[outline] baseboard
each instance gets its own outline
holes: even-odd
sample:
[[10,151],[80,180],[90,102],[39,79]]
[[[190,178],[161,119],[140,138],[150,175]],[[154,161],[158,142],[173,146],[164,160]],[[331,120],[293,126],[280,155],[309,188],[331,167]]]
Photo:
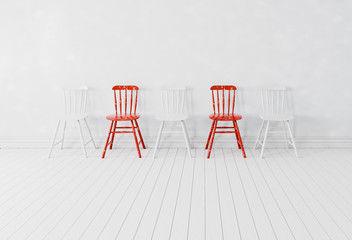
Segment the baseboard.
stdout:
[[[348,137],[296,137],[295,140],[297,148],[352,148],[352,138]],[[49,148],[51,141],[50,139],[38,138],[0,138],[0,148],[4,149],[11,148]],[[160,148],[185,148],[185,143],[182,136],[176,136],[174,137],[166,137],[161,141]],[[218,136],[214,142],[214,148],[230,148],[234,147],[234,138]],[[116,139],[114,147],[119,148],[132,148],[136,146],[132,137],[123,136]],[[267,148],[286,148],[282,138],[272,137],[267,140]],[[192,137],[191,142],[193,148],[204,148],[207,137]],[[81,146],[79,138],[69,138],[65,140],[64,148],[80,148]],[[256,138],[254,137],[243,137],[243,140],[245,148],[253,148]],[[145,137],[144,139],[148,149],[154,147],[156,137]],[[105,137],[99,137],[94,139],[99,148],[103,148],[105,143]],[[92,144],[88,144],[86,148],[92,148]]]

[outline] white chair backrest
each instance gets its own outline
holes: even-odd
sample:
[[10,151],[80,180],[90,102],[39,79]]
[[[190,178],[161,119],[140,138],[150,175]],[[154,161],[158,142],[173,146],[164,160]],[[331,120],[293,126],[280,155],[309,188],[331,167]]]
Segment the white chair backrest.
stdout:
[[78,87],[72,87],[64,88],[63,90],[64,94],[65,110],[65,114],[68,115],[78,115],[85,114],[86,112],[87,99],[88,87],[86,86],[82,86]]
[[183,114],[184,112],[185,97],[186,87],[182,86],[165,86],[164,88],[163,86],[161,90],[162,94],[162,109],[164,114]]
[[286,88],[282,86],[277,86],[279,87],[271,87],[265,88],[261,90],[262,108],[262,114],[265,115],[274,116],[286,113],[285,104],[284,105],[285,100],[285,96]]

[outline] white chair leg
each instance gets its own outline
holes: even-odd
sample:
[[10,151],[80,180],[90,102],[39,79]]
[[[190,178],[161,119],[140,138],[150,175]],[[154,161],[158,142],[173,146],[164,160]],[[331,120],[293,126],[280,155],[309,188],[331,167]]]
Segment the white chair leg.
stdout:
[[190,149],[192,149],[192,145],[190,140],[187,128],[185,123],[184,120],[182,120],[184,127],[188,142],[188,145]]
[[97,149],[97,147],[95,143],[92,135],[89,127],[85,118],[84,117],[84,121],[86,126],[88,130],[88,132],[90,136],[90,137],[95,149]]
[[297,151],[294,140],[293,136],[289,123],[289,121],[286,121],[286,123],[291,139],[292,143],[295,153],[295,154],[297,158],[299,157]]
[[286,148],[289,149],[289,143],[287,135],[287,130],[285,125],[285,121],[282,122],[283,126],[284,133],[285,135],[284,134],[286,144]]
[[190,140],[189,134],[187,128],[185,124],[185,129],[188,141],[190,149],[191,148],[192,150],[192,142]]
[[82,146],[85,157],[87,158],[87,154],[86,152],[84,140],[81,126],[79,119],[78,122],[77,120],[80,135],[81,141]]
[[253,149],[256,149],[257,145],[261,135],[264,125],[264,121],[265,123],[264,119],[261,124],[261,125],[257,138]]
[[261,159],[262,159],[265,146],[267,139],[267,137],[269,126],[270,121],[267,121],[267,125],[266,128],[263,142],[262,147],[260,158]]
[[159,131],[158,134],[157,139],[154,150],[153,157],[154,158],[155,158],[158,146],[159,145],[162,132],[164,125],[164,121],[162,121],[160,125]]
[[186,126],[183,120],[181,120],[181,124],[183,131],[186,144],[190,158],[192,158],[191,149],[189,141],[187,132],[186,127]]
[[62,151],[64,142],[65,135],[66,125],[66,121],[64,121],[63,132],[61,144],[60,150],[61,149]]
[[61,120],[60,122],[59,120],[55,131],[55,132],[51,145],[48,156],[49,159],[51,156],[52,150],[54,146],[56,138],[60,125]]

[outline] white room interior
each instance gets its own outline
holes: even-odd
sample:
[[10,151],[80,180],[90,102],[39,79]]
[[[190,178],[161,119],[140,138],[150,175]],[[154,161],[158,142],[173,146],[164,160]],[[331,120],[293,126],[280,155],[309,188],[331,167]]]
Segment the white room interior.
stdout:
[[285,85],[292,91],[292,110],[295,116],[294,133],[299,140],[331,142],[336,141],[340,143],[342,138],[349,141],[352,134],[349,124],[350,113],[345,107],[351,100],[350,88],[351,84],[351,18],[350,14],[351,4],[347,1],[311,1],[294,2],[256,1],[217,1],[199,2],[175,1],[170,2],[150,1],[105,1],[98,3],[94,1],[6,1],[1,3],[1,56],[0,77],[2,86],[0,90],[2,119],[1,130],[1,143],[6,146],[18,139],[27,143],[50,142],[55,126],[54,115],[62,109],[62,95],[59,91],[62,86],[85,84],[91,89],[89,111],[93,134],[97,137],[104,137],[109,128],[104,116],[113,111],[113,101],[112,86],[122,84],[136,84],[142,88],[139,108],[144,135],[155,137],[158,124],[152,119],[160,100],[158,91],[161,86],[176,83],[185,84],[190,90],[189,112],[192,116],[189,125],[190,136],[204,138],[210,126],[207,116],[211,110],[210,86],[216,84],[231,84],[237,86],[239,98],[237,109],[246,119],[240,122],[245,140],[256,135],[259,127],[260,100],[259,88],[270,85]]
[[[282,1],[269,0],[259,1],[230,0],[212,1],[111,1],[76,0],[46,1],[5,0],[0,2],[0,107],[1,113],[0,136],[0,153],[3,169],[3,193],[13,194],[13,198],[2,197],[0,234],[10,239],[52,239],[56,238],[69,239],[115,239],[143,239],[143,232],[156,239],[352,239],[351,219],[342,213],[352,213],[350,180],[352,136],[351,120],[352,84],[352,1],[314,0]],[[151,168],[152,180],[138,179],[141,184],[132,182],[133,193],[126,192],[132,203],[140,188],[146,197],[130,208],[127,202],[122,201],[123,206],[135,213],[140,211],[148,217],[148,203],[156,191],[160,203],[169,197],[170,203],[176,204],[179,196],[193,196],[188,207],[196,200],[206,201],[192,213],[185,209],[171,213],[179,231],[170,230],[167,235],[157,223],[150,229],[143,219],[119,218],[113,214],[120,227],[117,233],[112,220],[103,228],[103,215],[96,229],[87,227],[84,231],[71,222],[52,220],[53,225],[45,228],[41,218],[36,216],[27,222],[21,221],[26,204],[35,198],[27,197],[20,172],[33,179],[32,190],[40,165],[50,173],[37,184],[49,184],[50,176],[65,176],[54,167],[78,163],[87,170],[112,171],[109,167],[120,167],[118,162],[102,163],[100,158],[110,124],[104,117],[114,112],[113,85],[137,85],[141,88],[138,102],[139,124],[148,148],[141,153],[147,160],[141,171],[146,177],[153,160],[151,156],[160,123],[154,117],[161,105],[160,88],[165,85],[181,84],[187,87],[186,109],[190,116],[186,121],[193,147],[194,159],[187,161],[182,135],[164,138],[156,163],[157,169]],[[251,150],[261,123],[259,116],[261,109],[260,88],[278,85],[286,86],[288,90],[288,108],[295,118],[291,123],[300,157],[296,162],[292,149],[286,150],[277,138],[271,138],[268,144],[267,159],[260,163],[258,151]],[[82,158],[77,130],[68,133],[65,151],[54,150],[53,160],[46,158],[56,124],[56,117],[63,109],[62,87],[84,85],[89,86],[88,109],[88,121],[99,149],[88,148],[89,159]],[[211,124],[208,116],[212,111],[210,86],[217,85],[236,85],[236,111],[244,116],[239,125],[249,161],[245,162],[238,149],[232,149],[234,136],[216,136],[213,161],[217,159],[222,162],[205,162],[204,147]],[[229,200],[222,200],[221,195],[236,199],[235,188],[240,189],[238,204],[245,203],[268,217],[268,222],[252,215],[253,222],[247,225],[240,222],[234,233],[230,231],[234,218],[227,216],[222,206],[231,205]],[[132,136],[119,137],[119,142],[106,159],[133,159],[133,164],[139,165]],[[182,168],[193,189],[183,189]],[[134,173],[127,173],[128,166],[121,162],[120,172],[133,179]],[[168,194],[169,181],[177,194],[177,201]],[[34,161],[33,166],[22,162],[26,156]],[[322,198],[320,209],[314,209],[313,203]],[[226,161],[233,158],[235,162],[227,163],[234,167],[229,173]],[[167,183],[158,193],[158,180]],[[241,212],[243,222],[249,221],[247,213]],[[12,230],[19,223],[24,232]],[[20,202],[17,208],[10,204],[11,200]],[[275,218],[275,214],[282,214],[285,221]],[[101,190],[98,179],[93,189]],[[168,224],[167,212],[160,211]],[[204,225],[195,222],[200,215]],[[310,216],[305,215],[306,209],[311,209]],[[297,214],[296,219],[290,219],[290,214]],[[79,180],[72,180],[72,184],[80,184]],[[330,186],[320,187],[331,180]],[[339,196],[331,200],[331,193]],[[320,158],[325,163],[318,167]],[[230,186],[221,188],[221,182]],[[42,204],[32,212],[40,211]],[[301,202],[297,205],[291,204],[296,200]],[[163,208],[154,204],[155,209]]]

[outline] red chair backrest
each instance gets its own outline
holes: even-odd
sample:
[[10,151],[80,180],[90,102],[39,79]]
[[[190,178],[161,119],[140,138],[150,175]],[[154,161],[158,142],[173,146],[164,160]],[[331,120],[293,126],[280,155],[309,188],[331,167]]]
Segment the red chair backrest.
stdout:
[[116,115],[134,115],[136,114],[137,102],[138,93],[139,89],[138,86],[130,85],[117,85],[112,88],[114,91],[115,105],[115,109]]
[[215,85],[210,88],[212,92],[212,101],[214,114],[223,114],[225,115],[230,114],[228,115],[234,114],[235,100],[235,92],[237,88],[235,86],[229,85]]

